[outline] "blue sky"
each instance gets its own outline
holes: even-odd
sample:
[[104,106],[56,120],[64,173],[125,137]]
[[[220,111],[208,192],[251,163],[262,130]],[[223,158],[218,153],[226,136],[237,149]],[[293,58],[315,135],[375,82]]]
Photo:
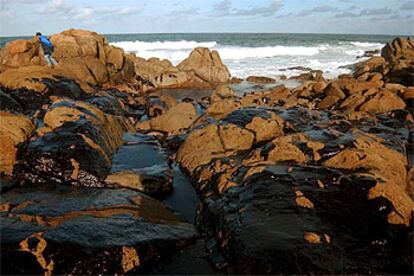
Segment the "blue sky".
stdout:
[[414,0],[229,0],[66,0],[0,0],[0,36],[31,35],[37,31],[49,34],[59,32],[69,28],[82,28],[104,33],[210,32],[269,32],[292,33],[351,33],[374,34],[391,34],[414,35]]

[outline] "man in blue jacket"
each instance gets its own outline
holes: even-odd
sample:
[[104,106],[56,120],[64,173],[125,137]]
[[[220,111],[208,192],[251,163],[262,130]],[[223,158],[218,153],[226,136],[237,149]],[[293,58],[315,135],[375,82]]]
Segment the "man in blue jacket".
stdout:
[[43,35],[39,32],[38,33],[37,31],[36,36],[40,42],[43,50],[45,59],[49,66],[53,66],[58,64],[54,58],[52,56],[54,48],[53,44],[51,42],[47,37]]

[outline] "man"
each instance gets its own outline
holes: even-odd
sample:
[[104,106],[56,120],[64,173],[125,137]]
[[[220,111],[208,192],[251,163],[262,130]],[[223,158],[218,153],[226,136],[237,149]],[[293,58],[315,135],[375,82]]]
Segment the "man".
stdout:
[[37,32],[36,35],[37,39],[40,41],[44,54],[45,59],[49,66],[53,66],[58,64],[54,58],[52,56],[54,48],[53,44],[50,41],[47,37],[43,35],[39,32]]

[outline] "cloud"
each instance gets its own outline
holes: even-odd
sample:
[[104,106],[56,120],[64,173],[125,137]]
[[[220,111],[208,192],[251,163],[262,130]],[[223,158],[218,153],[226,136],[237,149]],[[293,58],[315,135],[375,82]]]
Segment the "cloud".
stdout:
[[391,8],[387,7],[383,7],[385,8],[377,8],[367,9],[361,10],[361,11],[359,15],[361,16],[368,15],[368,16],[373,15],[386,15],[390,14],[394,12]]
[[337,14],[336,13],[334,17],[337,18],[351,18],[358,17],[358,14],[357,14],[350,12],[343,11],[343,12]]
[[[139,10],[138,7],[124,7],[120,6],[114,7],[102,6],[98,7],[86,6],[78,6],[70,4],[66,1],[62,0],[51,0],[49,4],[39,10],[40,14],[47,15],[57,17],[66,20],[70,19],[87,20],[95,19],[100,20],[107,18],[121,18],[130,15],[136,14],[140,12],[140,8]],[[26,0],[19,0],[24,1]]]
[[406,2],[401,5],[400,10],[414,10],[414,2],[412,1],[408,1],[410,2]]
[[343,11],[339,13],[334,16],[336,18],[346,18],[367,17],[374,17],[377,19],[389,19],[390,17],[399,16],[397,12],[388,7],[383,7],[385,8],[378,8],[364,9],[357,13],[345,11]]
[[212,12],[215,16],[225,16],[230,15],[231,1],[229,0],[223,0],[213,5],[213,9]]
[[298,16],[308,16],[315,13],[321,13],[334,12],[338,11],[338,8],[336,7],[331,6],[327,5],[323,5],[325,6],[318,6],[311,9],[305,10],[300,11],[297,15]]
[[185,9],[181,9],[172,11],[169,15],[170,16],[176,17],[177,16],[181,16],[196,15],[198,14],[200,9],[201,8],[197,7],[192,6],[194,7],[189,7]]
[[239,9],[235,11],[234,15],[245,16],[264,16],[268,17],[273,15],[282,8],[283,4],[283,2],[278,0],[274,0],[270,1],[265,5],[253,7],[249,9]]

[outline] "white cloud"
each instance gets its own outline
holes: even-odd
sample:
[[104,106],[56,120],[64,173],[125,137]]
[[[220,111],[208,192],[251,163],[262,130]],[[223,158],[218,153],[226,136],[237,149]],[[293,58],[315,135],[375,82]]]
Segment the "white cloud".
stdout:
[[138,9],[138,7],[131,7],[119,6],[115,7],[103,6],[98,7],[84,6],[78,6],[70,4],[66,1],[62,0],[51,0],[49,4],[39,10],[40,14],[46,14],[50,16],[54,16],[64,20],[73,19],[83,20],[100,19],[104,19],[110,17],[114,19],[131,15],[139,13],[141,9]]

